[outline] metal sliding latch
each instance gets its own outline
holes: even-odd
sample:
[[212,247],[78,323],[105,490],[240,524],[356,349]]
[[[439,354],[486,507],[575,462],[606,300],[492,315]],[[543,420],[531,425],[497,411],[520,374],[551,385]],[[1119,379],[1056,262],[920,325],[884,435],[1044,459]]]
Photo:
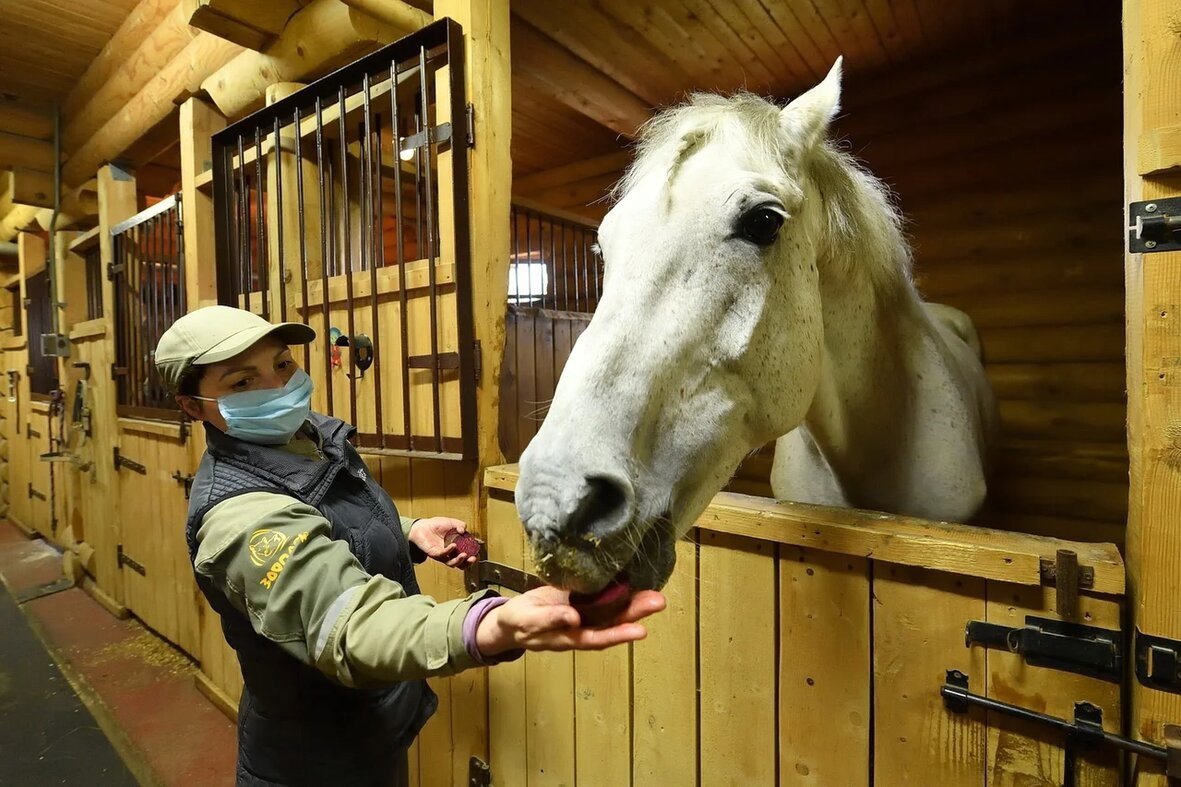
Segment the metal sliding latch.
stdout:
[[491,775],[489,766],[478,757],[472,756],[469,761],[468,783],[469,787],[492,787]]
[[147,470],[144,465],[122,456],[119,447],[113,448],[114,460],[114,466],[117,471],[122,467],[126,467],[137,473],[143,475],[147,475]]
[[1181,250],[1181,197],[1169,198],[1129,203],[1128,249],[1132,253],[1149,253]]
[[117,544],[117,561],[120,566],[126,565],[134,571],[142,576],[146,576],[146,568],[141,564],[127,555],[124,551],[122,544]]
[[1181,642],[1143,633],[1137,628],[1135,632],[1135,673],[1140,683],[1151,688],[1172,693],[1181,693]]
[[968,621],[965,634],[965,644],[969,647],[975,644],[1006,650],[1022,655],[1028,664],[1085,675],[1119,683],[1123,672],[1122,633],[1118,631],[1027,615],[1024,628],[1015,628],[983,621]]
[[947,670],[945,682],[940,690],[946,709],[953,713],[962,714],[975,707],[1040,724],[1063,733],[1064,754],[1063,787],[1074,787],[1077,783],[1077,757],[1080,750],[1088,750],[1101,744],[1165,762],[1169,777],[1175,778],[1181,775],[1181,748],[1176,748],[1170,739],[1168,748],[1142,741],[1134,740],[1104,730],[1102,724],[1102,709],[1088,702],[1076,702],[1073,722],[973,693],[969,691],[968,676],[959,670]]
[[475,592],[491,585],[496,585],[520,593],[544,586],[544,582],[537,576],[510,566],[486,560],[485,548],[482,546],[480,558],[477,562],[465,568],[465,586],[469,592]]

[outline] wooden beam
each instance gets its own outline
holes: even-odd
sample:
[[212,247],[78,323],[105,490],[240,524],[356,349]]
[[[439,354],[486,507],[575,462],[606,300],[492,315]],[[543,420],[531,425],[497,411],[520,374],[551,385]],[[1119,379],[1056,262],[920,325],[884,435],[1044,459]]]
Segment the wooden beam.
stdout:
[[346,63],[379,46],[396,40],[413,31],[377,20],[337,0],[314,0],[293,17],[273,46],[265,52],[244,51],[202,82],[201,88],[207,92],[221,113],[228,118],[235,118],[263,103],[267,86],[275,82],[300,81],[317,76],[334,67]]
[[523,20],[514,18],[512,25],[514,45],[514,76],[525,80],[533,87],[595,121],[629,138],[635,138],[638,128],[653,114],[646,102]]
[[27,205],[44,208],[52,207],[53,203],[54,179],[51,173],[21,168],[14,168],[11,174],[11,201],[16,204]]
[[176,5],[177,0],[142,0],[130,12],[100,52],[91,62],[61,105],[63,119],[70,120],[111,77],[120,66],[134,53],[141,42],[146,39]]
[[138,42],[129,56],[91,95],[68,119],[61,135],[64,150],[73,151],[86,142],[105,123],[118,113],[182,51],[200,33],[188,26],[181,8],[176,6],[148,35]]
[[103,163],[113,160],[150,130],[176,110],[176,105],[199,91],[203,80],[241,53],[241,47],[203,32],[193,40],[119,112],[106,123],[84,144],[73,152],[63,169],[63,179],[67,184],[76,185],[91,177]]
[[187,263],[185,267],[187,301],[191,310],[217,303],[214,243],[214,217],[212,195],[198,189],[197,174],[212,170],[212,153],[211,136],[226,125],[225,119],[208,103],[198,98],[190,98],[180,107],[180,135],[182,198],[185,212],[183,232]]
[[0,167],[21,167],[50,173],[53,169],[53,147],[52,143],[30,137],[13,134],[5,132],[0,132]]
[[297,0],[272,0],[260,3],[255,0],[182,0],[181,5],[188,24],[195,28],[206,31],[253,51],[262,51],[271,46],[282,32],[287,22],[299,9],[302,3]]
[[[1137,632],[1181,641],[1181,598],[1176,589],[1177,566],[1181,565],[1181,523],[1176,502],[1181,494],[1181,464],[1177,460],[1177,425],[1181,409],[1181,396],[1176,361],[1181,354],[1181,335],[1174,326],[1181,315],[1176,306],[1181,300],[1181,252],[1125,255],[1127,397],[1127,433],[1130,467],[1130,493],[1126,547],[1130,589],[1129,610]],[[1181,174],[1176,169],[1144,176],[1140,158],[1140,140],[1175,124],[1181,109],[1181,58],[1176,57],[1181,45],[1176,32],[1176,4],[1170,0],[1123,0],[1124,69],[1124,163],[1126,202],[1181,196]],[[1164,724],[1181,721],[1181,695],[1145,687],[1131,674],[1135,659],[1128,659],[1128,684],[1131,688],[1130,729],[1135,737],[1164,744]],[[1131,786],[1165,785],[1167,780],[1159,764],[1139,757]]]
[[[1115,545],[1064,541],[1020,533],[851,509],[841,509],[777,501],[723,492],[716,496],[695,524],[700,529],[853,556],[1029,586],[1041,586],[1040,558],[1053,558],[1060,547],[1076,550],[1080,564],[1094,567],[1094,593],[1119,595],[1125,592],[1124,564]],[[512,493],[519,475],[516,464],[490,468],[486,473],[486,485]]]
[[53,136],[53,121],[52,116],[48,110],[31,107],[27,104],[13,100],[2,99],[0,103],[0,131],[41,140],[51,141]]
[[39,208],[19,205],[13,207],[0,222],[0,242],[10,241],[17,237],[21,230],[29,228],[35,221]]
[[343,0],[346,4],[363,12],[374,18],[396,27],[411,30],[417,30],[429,24],[434,20],[431,14],[399,0]]
[[513,195],[529,196],[543,190],[601,175],[621,172],[630,164],[632,157],[631,150],[621,150],[593,158],[575,162],[548,170],[527,175],[513,180]]

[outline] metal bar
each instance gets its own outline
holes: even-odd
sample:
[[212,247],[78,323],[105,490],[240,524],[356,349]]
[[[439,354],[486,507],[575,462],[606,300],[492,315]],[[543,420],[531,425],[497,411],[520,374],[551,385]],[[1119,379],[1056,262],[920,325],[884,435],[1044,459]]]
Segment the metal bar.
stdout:
[[117,224],[110,229],[111,235],[120,235],[126,233],[130,229],[140,226],[148,220],[172,209],[178,200],[177,195],[173,194]]
[[270,306],[269,271],[270,267],[269,250],[266,237],[266,217],[264,205],[264,181],[262,165],[261,130],[257,125],[254,131],[255,155],[255,177],[257,240],[256,249],[260,266],[259,279],[260,295],[262,315],[265,320],[270,320]]
[[343,271],[345,278],[347,323],[350,346],[349,353],[349,382],[351,423],[357,424],[357,404],[355,350],[351,344],[356,336],[353,293],[353,277],[354,267],[351,255],[351,233],[352,229],[348,171],[347,131],[346,116],[346,93],[343,84],[338,90],[339,112],[338,121],[338,129],[340,136],[340,145],[341,189],[344,202],[343,209]]
[[546,263],[546,269],[550,273],[549,280],[553,282],[551,301],[552,308],[558,309],[558,293],[559,287],[564,285],[564,282],[560,282],[557,276],[556,247],[555,231],[558,223],[551,218],[548,223],[550,246],[550,253]]
[[[395,152],[395,201],[396,257],[399,284],[401,364],[403,428],[410,450],[413,450],[410,404],[408,360],[409,356],[407,303],[407,290],[404,243],[405,223],[402,199],[401,161],[399,136],[400,130],[397,90],[391,89],[392,145]],[[395,87],[398,83],[398,62],[395,58],[390,64],[391,84]]]
[[232,153],[223,138],[214,138],[212,142],[212,156],[214,168],[213,177],[215,221],[215,260],[218,300],[222,304],[236,304],[233,294],[234,270],[233,252],[234,246],[233,237],[236,230],[231,196],[233,191]]
[[[379,113],[371,122],[370,78],[367,72],[363,80],[364,98],[364,116],[367,163],[369,186],[367,193],[369,197],[370,239],[371,339],[373,343],[373,376],[375,395],[375,421],[377,434],[381,436],[384,445],[382,381],[383,364],[380,349],[379,309],[377,277],[378,259],[384,269],[384,241],[381,157],[382,153],[381,136],[381,118]],[[376,138],[376,161],[374,161],[374,134]],[[396,83],[391,83],[391,92],[396,92]],[[373,214],[376,195],[376,220]],[[394,162],[396,168],[399,160],[395,154]],[[373,179],[376,171],[376,183]]]
[[[566,282],[570,272],[567,256],[568,241],[567,240],[567,224],[563,221],[561,224],[561,257],[562,277],[564,293],[564,309],[570,311],[570,285]],[[577,308],[577,300],[578,296],[577,287],[577,278],[575,274],[573,287],[575,296],[575,305]]]
[[[476,404],[477,371],[476,360],[477,345],[474,333],[474,317],[471,282],[471,252],[467,134],[455,133],[451,139],[453,220],[456,273],[458,285],[455,289],[456,313],[460,360],[460,430],[466,459],[475,459],[478,452]],[[464,39],[461,29],[452,20],[447,20],[447,64],[450,81],[451,120],[456,129],[469,118],[464,81]]]
[[162,332],[160,328],[161,320],[159,275],[161,271],[160,261],[163,255],[164,238],[163,234],[164,219],[168,214],[164,213],[149,224],[149,233],[152,248],[145,265],[147,290],[146,297],[149,308],[149,333],[145,338],[145,345],[141,354],[141,386],[144,393],[144,404],[154,403],[156,399],[156,392],[150,375],[148,358],[153,342]]
[[129,402],[134,405],[142,405],[142,391],[139,374],[140,355],[142,351],[142,333],[143,314],[142,291],[142,264],[137,254],[142,248],[142,224],[128,232],[132,239],[125,250],[127,257],[125,261],[125,274],[130,287],[135,286],[134,292],[129,292],[132,297],[129,312],[132,319],[132,350],[128,365],[130,370],[129,381]]
[[333,415],[332,354],[330,332],[328,263],[329,255],[328,203],[325,193],[325,174],[324,163],[322,101],[318,97],[315,102],[317,163],[319,182],[319,191],[321,222],[321,276],[322,288],[321,309],[323,320],[322,338],[324,354],[325,375],[324,382],[327,398],[327,415]]
[[[429,116],[430,99],[426,67],[426,50],[423,46],[419,52],[419,82],[424,130],[427,136],[427,143],[424,147],[426,157],[425,180],[427,219],[426,228],[428,235],[427,251],[428,273],[431,356],[438,356],[438,298],[435,267],[436,251],[436,218],[434,208],[433,170],[435,151],[432,129]],[[442,451],[441,406],[440,375],[437,371],[432,374],[433,426],[437,453]]]
[[[244,297],[243,306],[249,312],[253,273],[249,251],[249,190],[246,175],[243,138],[238,136],[238,147],[239,198],[237,203],[239,207],[238,236],[240,251],[239,263],[241,274],[241,290],[240,295]],[[233,306],[240,306],[236,301]]]
[[[940,694],[948,702],[979,707],[1028,721],[1048,726],[1067,735],[1074,735],[1080,732],[1078,725],[1060,718],[1047,715],[1018,706],[972,693],[967,690],[946,682],[940,689]],[[1097,739],[1107,744],[1123,750],[1162,760],[1167,760],[1167,749],[1147,742],[1127,739],[1109,732],[1096,730],[1094,734]]]
[[[300,112],[298,106],[294,111],[293,123],[297,132],[295,141],[296,159],[297,197],[297,204],[299,235],[299,247],[302,303],[301,322],[310,322],[308,286],[308,276],[305,208],[303,174],[302,141],[298,134],[300,118]],[[310,371],[310,343],[304,345],[304,368]]]
[[[287,302],[286,291],[287,269],[284,251],[284,232],[285,216],[282,203],[283,195],[282,179],[283,161],[283,147],[280,137],[280,121],[278,115],[274,119],[274,138],[273,151],[276,176],[276,191],[275,195],[276,209],[277,271],[279,278],[280,301],[279,308],[280,318],[283,322],[287,320]],[[296,136],[296,145],[300,140]]]

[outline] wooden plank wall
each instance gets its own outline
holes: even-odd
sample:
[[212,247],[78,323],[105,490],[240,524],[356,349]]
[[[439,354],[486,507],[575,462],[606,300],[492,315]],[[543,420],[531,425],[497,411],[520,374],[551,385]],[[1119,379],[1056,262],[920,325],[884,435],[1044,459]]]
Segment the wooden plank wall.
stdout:
[[591,314],[509,305],[506,318],[506,343],[500,381],[501,405],[499,423],[501,449],[507,461],[517,461],[543,421],[558,380],[575,343],[590,322]]
[[[964,647],[964,626],[969,619],[1024,626],[1026,614],[1057,618],[1053,591],[718,532],[727,522],[703,517],[697,530],[677,545],[678,565],[665,591],[670,606],[649,620],[649,637],[641,643],[599,654],[533,654],[489,672],[490,763],[494,783],[518,786],[809,785],[848,787],[860,785],[1060,785],[1064,782],[1062,741],[1044,731],[979,711],[959,716],[945,710],[938,691],[949,668],[968,673],[972,692],[1069,718],[1076,700],[1088,700],[1103,708],[1105,730],[1121,729],[1119,685],[1028,665],[1014,653]],[[511,492],[492,489],[487,515],[490,558],[529,570],[532,566]],[[1081,621],[1118,630],[1122,596],[1083,596]],[[1101,752],[1083,758],[1078,784],[1119,785],[1118,761]],[[763,532],[777,523],[760,519]]]

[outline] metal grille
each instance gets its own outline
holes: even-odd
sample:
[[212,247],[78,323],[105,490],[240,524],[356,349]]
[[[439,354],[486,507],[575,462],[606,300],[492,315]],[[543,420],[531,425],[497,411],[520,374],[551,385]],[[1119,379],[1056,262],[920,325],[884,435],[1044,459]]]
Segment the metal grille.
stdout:
[[593,249],[598,227],[592,222],[570,217],[559,217],[516,202],[512,208],[512,250],[509,277],[509,304],[521,307],[535,307],[592,314],[597,306],[602,284],[602,264]]
[[87,301],[87,320],[100,319],[103,315],[103,277],[101,263],[101,249],[99,244],[95,243],[83,253],[84,258]]
[[180,194],[176,194],[159,202],[112,229],[114,261],[108,271],[114,282],[116,335],[116,365],[112,373],[117,381],[117,409],[120,416],[167,420],[182,420],[182,414],[153,364],[154,349],[164,331],[186,311],[182,218]]
[[28,277],[26,281],[28,324],[28,370],[31,394],[47,396],[57,387],[58,379],[56,357],[44,355],[41,336],[52,332],[52,319],[49,281],[47,270]]
[[358,427],[357,446],[369,452],[457,459],[475,456],[475,352],[471,311],[466,149],[468,138],[463,88],[462,33],[454,21],[441,20],[314,83],[217,133],[213,139],[219,302],[256,312],[269,320],[299,320],[317,329],[318,339],[303,351],[303,364],[315,382],[314,409],[349,420]]

